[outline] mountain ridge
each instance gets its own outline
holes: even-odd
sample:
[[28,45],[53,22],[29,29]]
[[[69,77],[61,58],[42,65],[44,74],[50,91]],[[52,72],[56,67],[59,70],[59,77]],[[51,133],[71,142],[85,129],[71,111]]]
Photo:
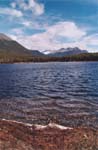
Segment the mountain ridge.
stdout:
[[89,61],[98,61],[98,53],[90,53],[86,50],[82,50],[77,47],[71,48],[73,47],[63,48],[62,48],[49,54],[45,54],[37,50],[31,50],[26,48],[20,44],[16,41],[15,41],[7,36],[3,34],[0,34],[0,63],[6,63],[23,62],[41,62],[58,61]]
[[89,53],[88,52],[87,50],[82,50],[77,47],[71,48],[73,47],[70,47],[66,48],[62,48],[49,54],[48,55],[48,56],[55,57],[61,57],[73,55],[85,53]]
[[4,54],[8,54],[8,53],[12,55],[24,55],[22,56],[28,55],[26,56],[30,55],[29,56],[37,57],[46,56],[44,54],[37,50],[31,50],[26,48],[22,45],[16,41],[12,39],[6,35],[2,33],[0,33],[0,53]]
[[54,51],[53,49],[53,52],[48,54],[43,54],[45,53],[38,51],[40,50],[31,50],[26,48],[22,45],[20,44],[16,41],[15,41],[8,36],[2,33],[0,33],[0,53],[9,53],[17,55],[29,55],[35,57],[46,57],[44,56],[53,57],[62,57],[72,55],[85,53],[89,53],[88,52],[87,50],[82,50],[77,47],[71,48],[73,47],[64,48],[58,49],[60,50],[56,50]]
[[8,36],[3,33],[0,33],[0,40],[4,40],[11,41],[12,39]]

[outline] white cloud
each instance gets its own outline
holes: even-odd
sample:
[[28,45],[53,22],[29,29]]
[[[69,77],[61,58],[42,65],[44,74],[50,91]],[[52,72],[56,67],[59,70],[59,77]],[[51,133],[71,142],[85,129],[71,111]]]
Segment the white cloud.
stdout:
[[[44,50],[48,50],[50,51],[62,48],[73,47],[78,47],[82,49],[84,49],[95,50],[98,45],[98,34],[94,34],[90,36],[87,36],[87,34],[91,29],[88,31],[88,29],[79,27],[75,22],[67,21],[62,21],[58,22],[55,24],[50,26],[48,25],[50,17],[50,16],[47,16],[47,18],[41,18],[44,16],[39,16],[43,14],[45,10],[44,8],[44,4],[37,2],[39,1],[33,0],[16,0],[10,4],[10,7],[2,8],[0,6],[0,14],[2,14],[12,16],[14,16],[10,18],[16,17],[20,17],[15,21],[20,25],[20,28],[17,28],[17,23],[14,27],[16,28],[10,30],[11,37],[15,40],[16,40],[20,43],[26,47],[30,49],[36,49],[44,51]],[[31,30],[31,29],[36,32],[34,29],[41,30],[45,32],[40,33],[36,33],[31,36],[24,36],[25,32],[24,32],[25,30],[27,34],[28,29]],[[53,20],[52,17],[51,15],[51,20]],[[19,23],[17,22],[18,20],[19,22]]]
[[42,31],[44,30],[45,31],[48,27],[49,26],[48,23],[38,21],[34,20],[31,21],[30,19],[30,21],[25,19],[21,21],[20,24],[23,25],[24,28],[27,29],[33,30]]
[[44,13],[44,5],[35,1],[36,0],[28,0],[29,2],[28,9],[31,9],[33,13],[34,12],[36,15],[40,15]]
[[20,34],[18,34],[13,36],[10,36],[26,47],[30,49],[36,49],[42,51],[48,50],[48,52],[54,51],[61,48],[74,47],[78,47],[85,50],[94,51],[98,51],[97,46],[98,48],[98,34],[88,35],[87,36],[87,31],[84,30],[79,27],[73,22],[59,22],[54,25],[50,26],[47,27],[45,32],[41,33],[37,33],[32,35],[33,36],[23,36],[23,35],[20,30],[19,33],[18,30],[13,30],[15,31]]
[[[25,36],[27,37],[21,36],[23,35],[18,36],[17,40],[26,47],[30,49],[48,50],[53,50],[58,49],[64,47],[74,46],[78,46],[81,47],[81,45],[82,45],[82,49],[84,47],[86,47],[81,44],[83,43],[77,42],[78,41],[86,35],[86,31],[83,31],[85,30],[79,28],[75,23],[71,22],[58,22],[57,24],[47,27],[45,32],[41,33],[38,33],[31,36]],[[63,38],[69,39],[67,40],[72,41],[72,40],[75,42],[67,43],[66,40],[62,42],[63,41],[58,39],[62,37]]]
[[21,11],[19,10],[18,10],[11,8],[1,8],[0,6],[0,14],[6,15],[10,15],[16,17],[22,17],[23,15]]
[[17,3],[13,2],[11,3],[11,7],[15,9],[16,8],[16,4]]
[[[16,3],[17,6],[21,9],[25,11],[31,11],[33,15],[37,15],[38,16],[43,14],[44,12],[44,4],[40,3],[39,3],[35,0],[27,0],[27,2],[24,0],[19,1],[21,0],[17,0]],[[12,3],[11,5],[12,5],[13,8],[13,5],[16,5]]]
[[39,30],[43,29],[43,26],[37,22],[36,21],[32,21],[25,20],[21,21],[21,24],[25,27],[31,29],[35,29]]
[[24,20],[26,21],[23,21],[20,23],[26,27],[31,27],[32,26],[32,22],[30,21]]
[[15,28],[10,31],[13,33],[15,34],[13,35],[22,35],[24,33],[22,28]]
[[98,33],[96,34],[95,34],[85,37],[83,41],[87,43],[88,43],[88,46],[89,44],[93,46],[94,45],[98,45]]
[[51,49],[49,50],[57,49],[63,47],[68,47],[70,44],[75,45],[76,43],[77,42],[71,43],[66,43],[66,40],[62,42],[62,39],[61,41],[57,39],[61,38],[59,37],[65,38],[69,40],[78,40],[84,36],[85,34],[86,36],[86,32],[81,29],[78,29],[80,28],[76,26],[75,23],[71,22],[60,22],[52,26],[48,27],[47,28],[46,32],[38,34],[32,35],[29,40],[33,42],[31,42],[31,46],[30,48],[46,50],[44,49]]
[[52,37],[56,36],[60,36],[70,38],[74,39],[72,38],[78,39],[86,35],[86,32],[81,29],[77,26],[76,25],[74,22],[60,22],[52,26],[48,27],[47,32],[48,35],[49,33]]

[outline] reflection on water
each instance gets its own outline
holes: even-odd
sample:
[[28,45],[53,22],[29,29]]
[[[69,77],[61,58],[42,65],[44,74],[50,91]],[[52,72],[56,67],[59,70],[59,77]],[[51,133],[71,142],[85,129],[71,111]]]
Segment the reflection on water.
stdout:
[[17,64],[8,64],[0,65],[0,118],[15,119],[27,122],[36,123],[46,123],[51,119],[55,118],[63,124],[66,125],[77,124],[86,124],[90,125],[93,124],[98,125],[98,62],[81,63],[77,63],[71,62],[73,63],[39,63]]

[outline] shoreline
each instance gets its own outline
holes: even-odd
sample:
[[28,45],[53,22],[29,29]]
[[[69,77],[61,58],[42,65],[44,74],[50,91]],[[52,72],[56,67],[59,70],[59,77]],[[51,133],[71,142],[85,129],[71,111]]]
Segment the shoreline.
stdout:
[[31,61],[27,62],[29,61],[25,62],[26,61],[22,62],[5,62],[1,63],[0,61],[0,65],[5,64],[26,64],[35,63],[33,64],[38,63],[93,63],[98,62],[98,60],[96,61],[92,61],[94,60],[90,61],[43,61],[45,62],[41,61]]
[[0,119],[0,121],[4,121],[9,123],[12,122],[10,123],[15,123],[20,125],[24,125],[28,127],[32,127],[32,125],[35,129],[40,130],[41,129],[52,128],[56,128],[62,130],[66,130],[70,129],[68,130],[74,129],[72,127],[68,127],[54,123],[51,123],[50,121],[50,123],[46,125],[34,124],[26,123],[14,120]]
[[51,123],[45,126],[39,125],[26,124],[21,122],[18,122],[13,120],[9,120],[1,119],[0,122],[0,150],[8,150],[12,149],[19,150],[60,150],[82,150],[80,149],[90,150],[88,149],[94,150],[98,149],[98,129],[95,129],[87,127],[78,127],[74,128],[66,127],[53,123]]

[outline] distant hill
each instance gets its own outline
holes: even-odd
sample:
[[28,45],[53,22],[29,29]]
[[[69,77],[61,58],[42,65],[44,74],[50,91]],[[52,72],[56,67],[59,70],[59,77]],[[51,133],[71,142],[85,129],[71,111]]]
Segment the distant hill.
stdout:
[[56,51],[47,55],[44,54],[37,50],[30,50],[24,47],[20,44],[12,39],[6,35],[2,33],[0,33],[0,56],[12,57],[16,56],[15,57],[17,56],[18,57],[22,56],[21,57],[31,56],[30,57],[34,56],[32,57],[48,57],[46,56],[53,57],[61,57],[73,55],[85,53],[89,53],[85,50],[82,50],[77,47],[73,48],[63,48]]
[[24,47],[20,44],[4,34],[0,33],[0,63],[6,63],[23,62],[42,62],[59,61],[63,62],[68,61],[98,61],[98,53],[88,53],[88,51],[79,49],[78,47],[72,48],[63,48],[56,51],[47,55],[44,54],[37,50],[30,50]]
[[12,39],[6,35],[2,33],[0,33],[0,40],[2,40],[11,41]]
[[45,54],[40,52],[41,51],[35,50],[30,50],[33,56],[37,57],[41,57],[45,56]]
[[88,53],[88,51],[86,50],[82,50],[77,47],[73,48],[65,48],[67,49],[63,48],[58,50],[52,53],[48,54],[48,56],[55,57],[62,57],[67,56],[80,54],[84,53]]
[[24,47],[20,44],[12,39],[6,35],[2,33],[0,33],[0,56],[4,57],[8,57],[6,58],[11,57],[28,57],[28,56],[30,57],[34,56],[32,57],[38,57],[43,56],[45,55],[37,50],[30,50]]
[[15,56],[13,55],[17,56],[22,55],[22,56],[31,55],[29,51],[24,47],[17,42],[13,40],[4,34],[0,33],[0,54],[4,55],[8,55]]

